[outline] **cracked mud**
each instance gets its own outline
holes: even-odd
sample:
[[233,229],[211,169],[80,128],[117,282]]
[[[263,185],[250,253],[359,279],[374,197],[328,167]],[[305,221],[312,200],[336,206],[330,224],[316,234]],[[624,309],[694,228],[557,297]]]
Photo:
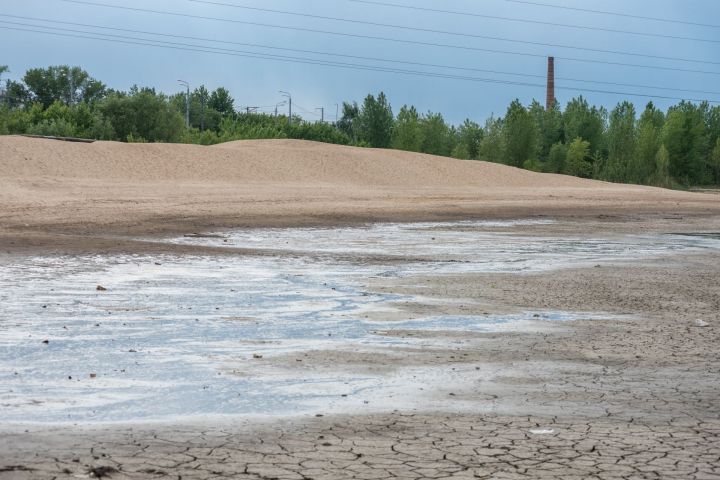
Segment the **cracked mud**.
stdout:
[[[322,411],[272,418],[209,416],[141,423],[125,422],[98,424],[9,424],[2,427],[0,479],[97,478],[383,479],[502,478],[615,479],[668,478],[720,479],[720,254],[713,252],[695,252],[629,262],[604,261],[596,265],[527,274],[504,273],[422,274],[407,278],[376,277],[367,289],[375,295],[421,295],[422,299],[396,305],[406,316],[502,314],[546,310],[608,312],[610,318],[541,324],[515,331],[466,331],[401,327],[382,333],[390,338],[413,340],[410,344],[391,345],[376,351],[317,348],[256,358],[252,368],[289,376],[328,371],[354,372],[360,370],[386,376],[415,369],[436,369],[445,373],[430,384],[413,384],[419,391],[401,390],[378,406],[373,398],[343,414]],[[638,224],[582,225],[586,231],[635,229]],[[532,232],[561,232],[578,226],[565,224],[528,227]],[[413,404],[403,397],[420,395],[422,387],[423,403]],[[716,218],[705,227],[718,231]]]

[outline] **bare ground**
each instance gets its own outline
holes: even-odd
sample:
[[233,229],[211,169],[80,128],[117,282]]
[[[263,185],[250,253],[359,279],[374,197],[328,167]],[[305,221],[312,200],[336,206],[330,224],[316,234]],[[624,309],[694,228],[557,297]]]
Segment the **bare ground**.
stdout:
[[[553,309],[609,312],[623,317],[551,325],[540,321],[532,330],[491,334],[432,333],[447,340],[445,348],[392,351],[368,358],[343,351],[315,351],[298,363],[292,358],[261,360],[281,369],[375,368],[390,372],[400,364],[456,369],[468,377],[465,387],[433,386],[443,408],[280,419],[270,421],[195,419],[182,423],[90,426],[5,426],[0,444],[0,479],[101,477],[118,478],[248,478],[252,479],[431,478],[691,478],[720,479],[720,254],[707,253],[639,263],[616,263],[530,275],[475,275],[417,278],[411,283],[375,282],[374,290],[422,293],[429,301],[404,306],[409,316],[429,312],[474,313]],[[528,227],[527,233],[553,233],[579,237],[645,232],[720,232],[719,197],[603,184],[528,186],[481,187],[469,185],[423,186],[404,191],[398,186],[356,188],[312,185],[303,187],[256,186],[239,192],[238,185],[205,179],[194,184],[106,180],[32,176],[3,176],[0,251],[16,254],[134,251],[198,252],[199,248],[138,241],[138,237],[260,225],[338,224],[377,220],[403,221],[472,218],[546,216],[560,220],[557,225]],[[244,254],[240,251],[202,249],[208,253]],[[41,159],[34,173],[47,167],[49,156]],[[12,145],[13,151],[27,155],[27,146]],[[397,334],[421,337],[427,332],[405,331]]]
[[[275,367],[299,372],[329,368],[391,370],[401,365],[441,366],[466,372],[468,385],[458,390],[435,384],[435,395],[446,403],[439,411],[392,411],[339,416],[321,416],[269,421],[194,419],[182,425],[158,424],[11,428],[4,436],[7,441],[0,448],[0,478],[69,478],[107,467],[110,478],[653,478],[720,478],[720,358],[716,352],[720,339],[720,255],[706,254],[634,264],[611,264],[532,275],[475,275],[418,279],[412,284],[377,283],[375,289],[408,292],[420,288],[430,301],[406,306],[409,315],[433,311],[477,313],[523,309],[591,310],[633,315],[605,321],[580,321],[555,325],[539,323],[534,331],[463,335],[453,332],[433,332],[433,337],[447,337],[447,348],[389,351],[370,357],[339,351],[315,351],[298,363],[292,358],[266,359]],[[407,331],[396,334],[423,337],[427,332]],[[701,318],[708,326],[697,326]]]

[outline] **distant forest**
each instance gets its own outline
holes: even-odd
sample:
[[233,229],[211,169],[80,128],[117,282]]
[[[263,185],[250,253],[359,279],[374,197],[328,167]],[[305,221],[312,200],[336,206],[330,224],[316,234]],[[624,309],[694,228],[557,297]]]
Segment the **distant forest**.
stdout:
[[[242,139],[291,138],[340,144],[405,150],[472,160],[484,160],[542,172],[559,173],[603,180],[671,187],[720,185],[720,107],[683,101],[664,112],[649,103],[639,112],[631,102],[623,101],[611,111],[590,105],[583,97],[572,98],[563,108],[557,103],[549,110],[535,100],[527,106],[516,100],[509,105],[503,117],[491,117],[481,124],[469,119],[457,126],[449,125],[440,113],[417,111],[415,107],[403,105],[395,115],[385,94],[368,95],[361,104],[354,102],[343,103],[340,117],[333,123],[310,122],[294,116],[238,112],[233,98],[224,87],[209,92],[203,85],[190,92],[190,129],[185,126],[186,94],[165,95],[152,88],[132,88],[127,92],[110,89],[79,67],[54,66],[27,70],[21,81],[6,80],[0,92],[0,134],[30,134],[78,137],[129,142],[180,142],[206,145]],[[0,66],[0,76],[7,71],[7,67]]]

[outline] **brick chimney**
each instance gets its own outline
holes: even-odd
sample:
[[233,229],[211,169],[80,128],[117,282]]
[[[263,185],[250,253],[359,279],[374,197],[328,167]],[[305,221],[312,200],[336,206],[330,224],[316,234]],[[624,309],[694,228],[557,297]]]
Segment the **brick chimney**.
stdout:
[[547,78],[547,85],[546,106],[547,111],[552,108],[555,102],[555,86],[554,63],[554,57],[548,57]]

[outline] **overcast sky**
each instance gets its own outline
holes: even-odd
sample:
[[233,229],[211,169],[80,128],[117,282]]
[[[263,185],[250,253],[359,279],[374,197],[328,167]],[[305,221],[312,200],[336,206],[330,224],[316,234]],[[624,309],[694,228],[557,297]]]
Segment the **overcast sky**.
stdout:
[[[236,107],[273,105],[281,100],[277,90],[290,90],[299,113],[311,120],[316,107],[326,108],[326,119],[333,120],[336,104],[348,99],[360,101],[367,93],[385,91],[396,113],[403,104],[413,104],[421,111],[438,111],[455,124],[468,117],[482,123],[492,112],[501,114],[515,97],[528,104],[534,97],[544,103],[544,79],[528,75],[545,75],[547,54],[556,56],[556,76],[566,78],[720,92],[720,75],[651,69],[577,61],[586,60],[661,66],[688,70],[720,72],[720,28],[654,21],[550,8],[501,0],[385,0],[381,2],[599,28],[705,39],[709,41],[673,39],[414,10],[340,0],[214,0],[222,3],[302,13],[508,39],[709,62],[702,63],[642,57],[402,29],[205,4],[186,0],[91,0],[87,1],[199,16],[376,37],[539,55],[532,56],[412,44],[146,12],[131,11],[52,0],[1,0],[0,20],[136,37],[149,35],[91,28],[101,26],[293,49],[516,73],[521,76],[373,61],[167,37],[158,39],[194,45],[206,45],[238,51],[318,59],[486,79],[509,80],[531,85],[508,85],[370,71],[125,44],[0,29],[0,63],[9,65],[11,78],[20,78],[27,68],[60,64],[80,65],[112,88],[127,89],[134,84],[155,87],[169,94],[180,90],[176,79],[186,79],[192,86],[227,87],[236,100]],[[720,25],[720,2],[713,0],[534,0],[544,3]],[[563,104],[580,92],[593,103],[612,108],[619,100],[632,99],[640,109],[649,98],[573,90],[577,88],[681,97],[720,99],[720,94],[694,93],[558,80],[557,99]],[[87,24],[82,27],[6,17],[9,15]],[[665,108],[676,101],[655,99],[655,103]],[[0,26],[30,28],[0,22]]]

